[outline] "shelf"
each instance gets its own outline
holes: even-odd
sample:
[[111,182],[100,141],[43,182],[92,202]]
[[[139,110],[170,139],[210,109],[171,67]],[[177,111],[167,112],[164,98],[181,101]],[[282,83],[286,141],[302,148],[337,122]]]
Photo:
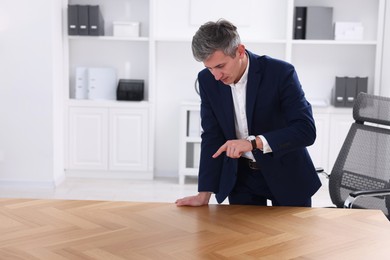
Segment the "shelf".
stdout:
[[69,99],[67,103],[69,107],[70,106],[89,107],[116,107],[137,108],[148,108],[149,106],[149,102],[147,101],[128,101],[108,100],[87,100]]
[[[247,38],[243,38],[242,40],[243,44],[248,43],[256,43],[263,44],[261,43],[270,44],[268,43],[277,44],[286,44],[287,41],[283,39],[261,39]],[[193,39],[189,38],[177,38],[169,37],[163,38],[165,37],[160,37],[155,39],[158,42],[170,42],[181,43],[179,42],[186,43],[191,43]]]
[[124,37],[106,36],[69,36],[69,39],[72,40],[95,40],[120,41],[125,41],[144,42],[148,42],[150,38],[146,37]]
[[199,168],[186,168],[182,170],[183,177],[184,176],[198,176],[198,174]]
[[201,137],[185,137],[184,140],[186,143],[200,143],[201,141]]
[[[298,44],[307,45],[374,45],[374,46],[378,44],[377,41],[351,41],[329,40],[291,40],[291,43],[295,45],[300,45]],[[279,39],[249,39],[251,38],[245,39],[246,38],[242,39],[242,41],[245,46],[246,43],[255,44],[287,44],[287,40]],[[192,40],[188,38],[159,38],[155,41],[160,42],[188,43],[190,44]],[[82,38],[84,37],[79,37]],[[94,37],[89,37],[92,38]]]
[[299,44],[306,45],[375,45],[373,46],[377,45],[377,42],[375,41],[346,41],[326,40],[292,40],[292,43],[297,45]]

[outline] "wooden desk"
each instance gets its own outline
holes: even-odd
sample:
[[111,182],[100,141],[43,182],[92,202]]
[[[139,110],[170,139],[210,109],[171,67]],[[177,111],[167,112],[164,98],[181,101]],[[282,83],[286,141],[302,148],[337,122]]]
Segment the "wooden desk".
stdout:
[[390,259],[388,248],[390,244],[390,224],[380,210],[358,210],[315,208],[270,207],[213,205],[197,208],[177,207],[173,204],[159,203],[144,203],[92,201],[0,199],[0,259],[105,259],[224,259],[229,258],[252,259],[256,258],[277,259],[303,258],[308,259]]

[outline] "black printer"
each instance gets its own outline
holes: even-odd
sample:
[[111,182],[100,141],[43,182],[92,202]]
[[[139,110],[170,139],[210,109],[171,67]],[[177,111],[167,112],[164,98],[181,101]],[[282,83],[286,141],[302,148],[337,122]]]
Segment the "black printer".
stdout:
[[118,84],[117,91],[117,100],[140,101],[144,99],[144,80],[130,79],[120,79]]

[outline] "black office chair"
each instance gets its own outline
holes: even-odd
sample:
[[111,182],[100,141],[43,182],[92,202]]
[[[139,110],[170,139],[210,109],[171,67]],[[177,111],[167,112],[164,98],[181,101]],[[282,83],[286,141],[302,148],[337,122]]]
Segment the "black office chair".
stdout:
[[351,126],[347,136],[337,158],[334,166],[329,176],[329,191],[332,202],[336,207],[353,208],[380,209],[390,220],[390,109],[390,98],[360,93],[355,102],[353,109],[353,117],[355,121]]

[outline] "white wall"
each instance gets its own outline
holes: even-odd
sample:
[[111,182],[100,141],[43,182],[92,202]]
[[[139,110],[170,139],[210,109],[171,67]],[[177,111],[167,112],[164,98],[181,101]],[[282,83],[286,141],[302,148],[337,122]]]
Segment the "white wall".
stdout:
[[30,184],[32,180],[36,185],[53,186],[54,182],[62,177],[62,153],[62,107],[61,102],[62,80],[62,62],[61,17],[61,0],[1,0],[0,5],[0,134],[0,184],[23,183]]
[[[203,63],[199,63],[193,59],[192,55],[190,42],[181,42],[177,43],[167,42],[158,42],[156,50],[156,60],[157,64],[156,77],[156,82],[158,82],[158,87],[156,90],[156,100],[155,145],[155,176],[174,177],[178,177],[179,151],[180,106],[183,101],[189,101],[200,102],[200,98],[194,88],[195,80],[199,71],[204,67]],[[171,78],[165,75],[173,75]]]
[[[45,185],[51,185],[57,180],[63,178],[63,93],[63,74],[62,49],[61,0],[1,0],[0,5],[0,183],[33,181]],[[168,42],[158,42],[156,48],[157,60],[159,71],[156,72],[156,80],[162,87],[156,90],[156,131],[155,170],[156,176],[177,176],[179,120],[179,114],[180,102],[184,100],[199,100],[193,89],[193,83],[197,72],[204,66],[192,59],[189,42],[183,42],[173,45]],[[387,26],[383,45],[384,51],[381,86],[381,94],[390,97],[390,26]],[[163,75],[168,70],[174,70],[182,84],[179,89],[170,84]],[[387,4],[386,16],[390,18],[390,4]],[[184,59],[186,63],[180,63]]]

